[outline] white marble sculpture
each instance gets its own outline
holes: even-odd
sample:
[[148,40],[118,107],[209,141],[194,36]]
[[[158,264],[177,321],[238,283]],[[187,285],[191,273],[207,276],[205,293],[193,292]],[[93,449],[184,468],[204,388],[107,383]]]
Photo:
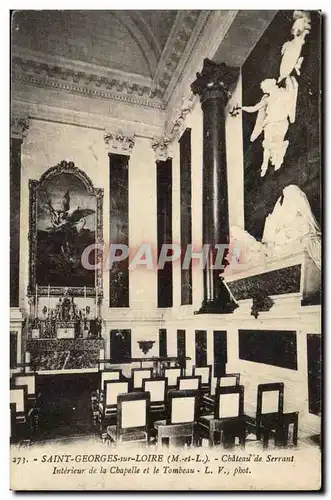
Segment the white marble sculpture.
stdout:
[[296,10],[293,14],[294,23],[292,27],[291,34],[293,35],[293,39],[284,44],[281,51],[282,58],[280,66],[280,72],[278,82],[279,83],[291,75],[293,69],[299,76],[303,58],[301,55],[302,48],[305,42],[305,38],[309,33],[311,29],[311,24],[310,15],[308,12]]
[[[282,195],[278,199],[273,210],[266,218],[262,240],[262,242],[258,242],[255,238],[241,228],[235,226],[230,228],[230,237],[232,252],[232,256],[235,252],[238,258],[238,263],[247,266],[252,266],[263,265],[266,258],[280,258],[285,255],[291,254],[299,251],[306,250],[319,269],[321,269],[321,234],[317,221],[312,213],[308,199],[301,189],[295,185],[289,185],[283,189]],[[235,263],[232,258],[231,266],[233,271],[235,271]]]
[[261,88],[264,94],[260,102],[253,106],[242,106],[242,110],[251,113],[258,112],[256,122],[250,139],[253,143],[264,131],[264,139],[262,145],[264,150],[263,161],[261,168],[261,177],[265,176],[270,161],[276,171],[282,166],[284,158],[289,142],[285,137],[290,123],[295,123],[296,106],[298,87],[297,80],[293,77],[287,77],[285,84],[285,88],[278,86],[275,79],[267,79],[261,82]]

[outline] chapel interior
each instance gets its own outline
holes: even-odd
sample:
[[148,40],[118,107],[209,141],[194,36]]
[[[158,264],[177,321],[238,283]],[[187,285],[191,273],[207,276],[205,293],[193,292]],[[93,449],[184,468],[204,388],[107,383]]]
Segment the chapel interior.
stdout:
[[155,446],[171,442],[179,446],[246,447],[320,447],[322,395],[321,328],[321,204],[320,81],[321,17],[317,11],[187,10],[84,11],[18,10],[11,17],[10,233],[10,387],[11,443],[30,445],[64,439],[94,439],[111,446],[133,441]]

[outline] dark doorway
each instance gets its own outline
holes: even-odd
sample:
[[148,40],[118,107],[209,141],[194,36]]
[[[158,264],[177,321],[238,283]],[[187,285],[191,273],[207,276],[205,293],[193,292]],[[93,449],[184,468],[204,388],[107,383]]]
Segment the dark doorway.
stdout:
[[196,330],[195,335],[195,354],[196,366],[201,367],[206,366],[207,364],[207,331],[205,330]]
[[113,362],[118,363],[128,363],[131,359],[131,330],[127,329],[122,329],[120,330],[110,330],[110,357]]
[[214,377],[219,377],[223,376],[226,372],[227,354],[227,331],[214,331]]

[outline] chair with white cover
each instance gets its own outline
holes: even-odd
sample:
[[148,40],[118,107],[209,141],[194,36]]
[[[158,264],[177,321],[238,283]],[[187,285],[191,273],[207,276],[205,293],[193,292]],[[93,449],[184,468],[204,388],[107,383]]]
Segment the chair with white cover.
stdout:
[[93,417],[96,421],[99,411],[99,403],[102,402],[102,398],[104,386],[104,382],[108,381],[119,380],[122,378],[122,369],[106,369],[101,371],[100,372],[100,385],[97,390],[92,392],[91,397],[91,405]]
[[110,381],[105,381],[104,384],[103,397],[99,404],[99,421],[101,424],[101,431],[104,422],[115,416],[117,411],[117,401],[119,394],[128,393],[128,382],[120,380],[114,380]]
[[162,445],[164,439],[172,440],[180,438],[185,440],[189,439],[192,444],[194,436],[195,423],[199,416],[199,405],[198,392],[195,390],[185,390],[181,391],[177,390],[168,390],[167,404],[167,408],[166,412],[167,416],[165,420],[155,421],[154,426],[157,432],[157,437],[158,445]]
[[240,374],[238,373],[228,373],[230,374],[225,374],[217,379],[217,388],[218,386],[222,387],[227,386],[232,386],[239,385],[240,383]]
[[[214,412],[212,414],[201,416],[198,422],[197,431],[200,443],[203,438],[207,438],[211,447],[218,441],[225,445],[234,445],[236,436],[239,438],[239,444],[243,447],[245,446],[246,430],[246,418],[244,414],[244,386],[236,385],[238,386],[231,386],[217,387],[216,392]],[[219,435],[219,439],[215,438],[216,434]]]
[[164,376],[167,378],[168,382],[168,388],[171,389],[175,389],[177,386],[177,381],[178,377],[182,376],[182,371],[180,367],[172,367],[170,368],[165,368],[164,372]]
[[201,376],[201,390],[207,394],[210,394],[211,389],[212,367],[211,365],[208,365],[204,366],[193,366],[193,370],[192,372],[194,376]]
[[132,377],[132,390],[140,392],[142,391],[143,384],[143,380],[152,378],[152,374],[153,370],[152,368],[133,368],[131,373]]
[[151,411],[155,410],[156,411],[161,411],[165,409],[165,404],[168,386],[167,383],[167,379],[163,377],[157,377],[153,378],[143,378],[143,386],[142,388],[143,392],[150,392],[150,407]]
[[36,400],[36,375],[34,374],[18,374],[13,377],[14,382],[14,386],[24,386],[24,384],[27,388],[27,398],[30,403],[34,403]]
[[25,423],[27,415],[27,395],[28,393],[26,384],[21,386],[17,386],[10,389],[10,406],[11,404],[14,413],[16,423]]
[[134,443],[136,442],[148,444],[149,442],[149,436],[148,415],[150,403],[150,396],[149,392],[132,392],[134,393],[122,394],[119,395],[117,401],[117,420],[116,425],[107,426],[107,435],[111,442],[115,444]]
[[201,376],[195,376],[191,375],[193,376],[183,376],[178,378],[177,381],[177,389],[180,390],[195,390],[199,391],[201,388]]

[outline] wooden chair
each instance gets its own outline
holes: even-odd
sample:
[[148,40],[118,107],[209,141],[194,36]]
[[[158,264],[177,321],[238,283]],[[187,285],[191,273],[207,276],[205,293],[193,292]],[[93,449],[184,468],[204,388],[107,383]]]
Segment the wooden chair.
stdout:
[[192,372],[194,376],[201,376],[201,390],[209,395],[211,391],[212,366],[211,365],[207,365],[203,367],[193,366],[193,372]]
[[117,409],[117,404],[118,394],[128,393],[128,382],[119,380],[113,380],[111,381],[105,381],[102,400],[99,403],[99,421],[102,425],[106,419],[107,420],[116,415]]
[[180,390],[197,390],[197,391],[201,390],[201,376],[182,376],[177,379],[177,389]]
[[214,446],[217,441],[214,435],[219,434],[219,442],[225,445],[234,445],[236,436],[239,438],[239,444],[243,447],[245,446],[246,430],[246,418],[244,414],[244,386],[236,385],[238,386],[230,386],[218,387],[216,391],[214,413],[200,417],[197,427],[198,440],[200,444],[204,437],[208,438],[210,446]]
[[100,372],[100,384],[99,388],[91,393],[91,407],[94,420],[96,421],[99,411],[99,403],[101,402],[101,398],[103,393],[104,386],[104,382],[108,381],[119,380],[122,378],[122,369],[106,369],[101,371]]
[[257,440],[261,440],[261,429],[263,426],[267,429],[272,430],[276,430],[278,424],[280,419],[280,415],[283,414],[284,396],[284,383],[265,383],[263,384],[259,384],[257,390],[257,406],[255,424],[256,422],[256,436]]
[[11,405],[15,420],[16,423],[26,423],[27,413],[27,402],[28,392],[26,384],[21,386],[17,386],[10,389],[10,405]]
[[165,368],[164,372],[164,376],[167,378],[168,382],[168,388],[175,389],[176,389],[177,385],[177,379],[182,375],[182,371],[180,367],[172,367],[168,368]]
[[27,388],[27,402],[31,404],[30,405],[35,403],[36,399],[36,375],[34,374],[18,374],[13,377],[14,386],[18,387],[19,386],[26,386]]
[[155,421],[154,426],[157,432],[157,437],[158,445],[162,445],[164,439],[169,439],[167,440],[182,438],[188,439],[192,442],[194,438],[194,427],[199,415],[199,403],[198,392],[195,390],[185,390],[183,391],[175,390],[168,391],[167,406],[167,417],[165,420]]
[[297,446],[298,434],[298,420],[299,412],[293,412],[289,413],[284,413],[280,414],[278,418],[276,427],[274,429],[274,425],[268,425],[269,421],[267,419],[261,427],[261,437],[263,445],[263,448],[268,448],[273,438],[275,447],[281,447],[285,448],[291,446]]
[[147,444],[149,443],[149,436],[148,415],[150,403],[150,396],[149,392],[133,392],[135,393],[121,394],[119,395],[117,401],[117,425],[107,426],[107,435],[111,442],[115,444],[131,442],[143,442]]
[[133,368],[131,373],[132,375],[132,389],[136,391],[142,391],[143,383],[143,379],[148,379],[152,378],[152,374],[153,370],[152,368]]

